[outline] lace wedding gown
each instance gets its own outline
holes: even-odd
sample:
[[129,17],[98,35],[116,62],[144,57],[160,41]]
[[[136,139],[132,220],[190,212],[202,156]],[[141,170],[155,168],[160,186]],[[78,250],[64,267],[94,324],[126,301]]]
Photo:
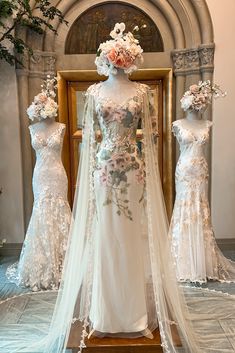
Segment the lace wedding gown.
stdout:
[[22,250],[20,257],[19,263],[11,265],[7,271],[7,277],[18,285],[28,287],[35,291],[43,289],[57,289],[60,282],[62,266],[66,248],[71,216],[71,211],[67,199],[67,177],[61,159],[61,152],[65,128],[65,124],[57,123],[57,127],[53,133],[46,139],[38,131],[37,124],[30,126],[32,145],[36,152],[36,162],[33,175],[33,184],[34,202],[33,209]]
[[177,272],[177,276],[180,281],[205,282],[209,279],[224,281],[235,281],[235,263],[224,257],[222,253],[217,246],[211,223],[210,212],[207,193],[208,187],[208,166],[204,154],[204,146],[208,143],[209,137],[209,131],[212,124],[210,121],[201,121],[199,125],[192,126],[187,125],[186,118],[173,122],[173,132],[177,139],[180,146],[180,156],[177,165],[175,174],[176,190],[176,198],[170,228],[170,235],[172,239],[172,246],[173,252],[176,258]]

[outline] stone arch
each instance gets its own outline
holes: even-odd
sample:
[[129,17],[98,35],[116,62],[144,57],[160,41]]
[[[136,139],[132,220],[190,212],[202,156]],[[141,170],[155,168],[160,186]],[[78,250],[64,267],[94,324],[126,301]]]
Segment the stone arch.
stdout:
[[[180,118],[182,114],[179,104],[179,100],[188,85],[200,79],[213,79],[213,61],[214,49],[212,20],[205,0],[190,1],[186,0],[132,0],[132,4],[146,13],[156,24],[161,34],[165,52],[157,53],[144,53],[145,68],[172,67],[174,72],[174,112],[176,117]],[[23,186],[23,192],[25,223],[26,228],[31,212],[32,202],[31,181],[33,161],[28,130],[28,119],[25,112],[28,104],[32,101],[34,95],[38,93],[42,79],[47,74],[55,74],[56,70],[69,69],[94,69],[94,54],[70,55],[64,55],[65,40],[72,25],[78,16],[92,6],[108,2],[106,0],[54,0],[52,4],[62,11],[65,18],[69,23],[68,27],[55,20],[52,24],[57,28],[58,36],[48,31],[41,37],[31,33],[24,33],[27,40],[35,49],[33,57],[25,61],[25,68],[16,68],[18,83],[20,113],[22,150]],[[207,118],[211,119],[211,111],[207,110]],[[125,0],[112,0],[116,2],[125,3]],[[208,151],[208,158],[210,163],[210,151]]]

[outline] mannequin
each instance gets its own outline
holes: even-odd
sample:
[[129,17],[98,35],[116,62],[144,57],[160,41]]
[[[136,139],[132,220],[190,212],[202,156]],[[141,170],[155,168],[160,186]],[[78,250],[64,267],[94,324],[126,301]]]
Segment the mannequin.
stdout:
[[[34,101],[28,109],[29,117],[34,121],[36,117],[39,121],[34,124],[29,126],[31,137],[33,147],[36,153],[36,162],[33,175],[33,183],[34,201],[33,210],[20,257],[19,263],[14,264],[8,268],[6,274],[9,280],[20,286],[29,287],[32,291],[36,291],[48,289],[58,289],[60,282],[63,262],[66,248],[70,225],[71,213],[67,198],[67,177],[61,161],[61,151],[65,129],[65,125],[55,121],[55,117],[57,109],[57,105],[50,96],[54,92],[49,88],[48,91],[44,91],[34,98]],[[49,86],[53,80],[48,79],[44,84]]]
[[217,86],[213,86],[207,81],[190,87],[181,100],[182,107],[186,112],[186,118],[174,121],[172,130],[180,145],[180,156],[176,168],[176,198],[169,232],[172,240],[172,249],[176,258],[177,276],[179,281],[186,281],[203,283],[209,279],[229,282],[235,280],[235,263],[225,258],[217,246],[211,223],[209,203],[207,194],[209,173],[204,151],[205,146],[209,140],[209,132],[213,122],[202,119],[202,113],[207,107],[211,100],[212,95],[216,94]]

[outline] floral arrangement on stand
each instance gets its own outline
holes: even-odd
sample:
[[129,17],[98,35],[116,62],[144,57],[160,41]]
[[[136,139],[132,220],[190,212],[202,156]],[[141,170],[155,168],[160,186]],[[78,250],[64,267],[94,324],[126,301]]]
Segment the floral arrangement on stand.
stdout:
[[55,90],[57,87],[57,79],[56,77],[50,78],[50,75],[47,75],[47,79],[43,81],[43,84],[41,85],[42,89],[40,93],[34,97],[34,100],[29,107],[28,106],[27,112],[29,119],[33,121],[36,119],[40,121],[41,120],[48,118],[55,118],[57,115],[58,105],[55,101],[54,99],[56,95]]
[[[113,39],[100,44],[97,52],[97,56],[95,62],[97,66],[97,70],[100,75],[116,74],[118,69],[123,69],[125,73],[129,74],[136,70],[139,65],[143,62],[143,58],[142,54],[143,50],[139,45],[139,41],[135,38],[131,32],[124,34],[125,28],[125,23],[117,23],[114,28],[110,33],[110,35]],[[137,31],[140,29],[136,25],[133,31]]]
[[182,109],[185,111],[189,110],[202,111],[206,108],[209,103],[210,105],[212,101],[212,97],[217,98],[221,97],[225,97],[227,93],[221,90],[219,85],[215,84],[213,84],[208,80],[204,81],[199,81],[199,83],[190,86],[188,91],[186,91],[180,101]]

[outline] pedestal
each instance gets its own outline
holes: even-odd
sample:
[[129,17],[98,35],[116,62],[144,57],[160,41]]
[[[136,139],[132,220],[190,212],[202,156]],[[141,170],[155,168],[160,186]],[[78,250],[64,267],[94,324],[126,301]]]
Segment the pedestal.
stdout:
[[[161,342],[159,330],[155,330],[153,333],[154,337],[153,340],[145,337],[135,338],[119,338],[107,337],[99,338],[94,336],[86,340],[86,348],[82,351],[85,353],[149,353],[162,353],[163,351],[161,346]],[[71,349],[73,353],[77,353],[80,341],[81,333],[81,323],[74,323],[71,328],[70,335],[68,343],[67,348]],[[181,343],[176,327],[172,324],[172,334],[174,342],[176,347],[181,347]]]

